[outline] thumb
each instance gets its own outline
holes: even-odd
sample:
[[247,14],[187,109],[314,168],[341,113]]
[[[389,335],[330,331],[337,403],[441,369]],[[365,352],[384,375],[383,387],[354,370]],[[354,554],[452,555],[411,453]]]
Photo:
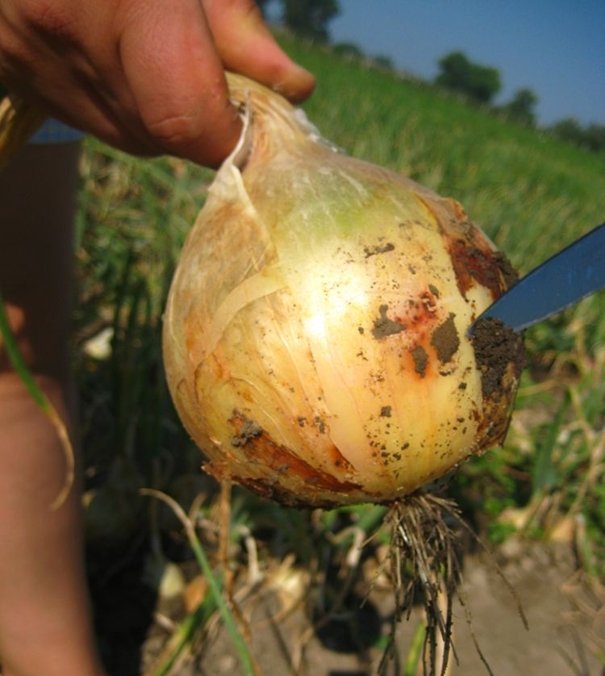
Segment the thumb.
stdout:
[[247,76],[276,90],[294,102],[306,99],[312,93],[316,81],[309,72],[291,60],[279,46],[264,22],[259,8],[253,0],[202,0],[208,24],[212,32],[217,50],[226,68]]

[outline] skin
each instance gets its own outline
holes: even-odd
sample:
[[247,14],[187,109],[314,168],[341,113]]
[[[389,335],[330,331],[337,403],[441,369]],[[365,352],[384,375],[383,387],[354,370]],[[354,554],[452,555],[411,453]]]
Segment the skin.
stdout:
[[[169,153],[209,166],[219,165],[235,144],[241,129],[237,111],[228,103],[223,69],[230,68],[278,89],[295,102],[311,94],[314,78],[295,64],[277,47],[251,0],[2,0],[0,7],[0,82],[54,116],[129,152],[150,155]],[[64,482],[65,460],[55,433],[11,369],[0,342],[0,654],[4,676],[97,676],[103,673],[95,649],[82,553],[80,497],[77,489],[57,511],[49,508]],[[77,186],[78,143],[25,147],[0,174],[0,285],[13,331],[30,369],[72,431],[75,427],[74,400],[68,348],[72,287],[74,197]]]
[[289,59],[274,42],[256,6],[249,0],[87,0],[5,0],[0,5],[0,80],[12,90],[47,110],[50,114],[121,149],[138,154],[171,153],[208,166],[217,166],[235,145],[241,126],[237,112],[228,100],[223,69],[231,69],[276,88],[295,101],[310,95],[314,84],[312,76]]

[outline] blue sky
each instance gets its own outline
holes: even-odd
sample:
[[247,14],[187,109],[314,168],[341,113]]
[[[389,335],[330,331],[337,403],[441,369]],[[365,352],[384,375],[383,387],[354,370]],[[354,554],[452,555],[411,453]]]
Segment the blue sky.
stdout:
[[340,0],[341,12],[329,25],[332,42],[356,42],[368,55],[388,55],[396,66],[429,80],[437,74],[439,58],[450,51],[461,50],[474,62],[499,68],[503,87],[496,102],[508,101],[516,89],[524,87],[532,89],[539,97],[536,112],[540,123],[546,125],[566,117],[574,117],[584,124],[592,123],[605,124],[605,0]]

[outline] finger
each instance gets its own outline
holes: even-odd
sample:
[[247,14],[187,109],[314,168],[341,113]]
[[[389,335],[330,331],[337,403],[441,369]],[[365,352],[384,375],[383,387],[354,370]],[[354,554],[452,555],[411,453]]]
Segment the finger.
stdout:
[[[88,134],[92,134],[103,141],[123,151],[139,155],[151,155],[159,153],[155,147],[141,129],[137,134],[120,118],[94,89],[81,82],[72,85],[67,74],[50,89],[52,95],[44,96],[28,87],[24,87],[21,81],[17,80],[13,86],[7,81],[10,91],[16,93],[48,115]],[[69,106],[65,107],[65,101],[69,101]]]
[[187,158],[208,166],[218,166],[233,149],[241,132],[241,123],[236,109],[230,104],[222,64],[215,48],[205,17],[197,0],[188,0],[168,4],[161,0],[142,2],[142,9],[125,27],[120,40],[120,54],[125,75],[140,115],[150,137],[160,150]]
[[278,91],[294,102],[303,100],[311,94],[315,85],[315,80],[309,72],[291,60],[278,45],[264,22],[258,6],[251,0],[202,0],[208,23],[213,34],[217,49],[225,66],[230,69],[245,75]]
[[[7,22],[3,9],[0,21],[0,77],[8,89],[38,108],[49,116],[95,136],[120,149],[138,154],[149,154],[158,150],[151,143],[141,124],[136,107],[128,97],[129,93],[115,56],[115,42],[109,50],[97,35],[107,36],[107,11],[101,13],[73,12],[69,23],[62,19],[60,2],[43,15],[33,14],[28,23],[18,14]],[[87,45],[87,50],[80,48],[81,42]]]

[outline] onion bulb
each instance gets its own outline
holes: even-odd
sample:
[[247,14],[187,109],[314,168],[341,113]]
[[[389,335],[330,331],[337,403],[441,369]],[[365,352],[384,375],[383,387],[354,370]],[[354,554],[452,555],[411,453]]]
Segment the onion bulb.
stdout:
[[172,283],[164,319],[163,350],[168,383],[177,410],[190,435],[208,458],[204,468],[218,479],[227,478],[290,506],[327,506],[363,502],[391,502],[444,475],[469,457],[501,443],[506,433],[522,363],[520,337],[493,322],[484,326],[471,341],[468,326],[516,278],[509,264],[456,201],[442,197],[397,173],[350,157],[334,148],[283,98],[256,83],[230,73],[228,79],[232,101],[239,105],[246,122],[240,144],[215,175],[205,204],[188,237]]

